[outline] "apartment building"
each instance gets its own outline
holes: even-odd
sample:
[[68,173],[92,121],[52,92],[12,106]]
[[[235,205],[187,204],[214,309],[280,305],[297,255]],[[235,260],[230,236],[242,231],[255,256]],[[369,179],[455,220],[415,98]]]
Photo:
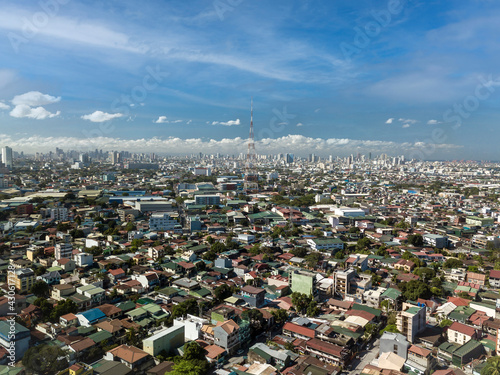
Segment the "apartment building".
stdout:
[[410,343],[413,343],[417,334],[425,329],[426,325],[426,311],[425,307],[420,307],[410,303],[405,302],[402,307],[402,311],[399,312],[397,316],[397,320],[396,324],[399,331],[404,335],[405,335]]

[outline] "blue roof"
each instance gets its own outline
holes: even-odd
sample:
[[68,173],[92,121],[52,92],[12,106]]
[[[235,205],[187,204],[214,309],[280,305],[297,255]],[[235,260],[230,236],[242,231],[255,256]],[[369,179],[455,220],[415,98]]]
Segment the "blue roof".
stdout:
[[98,320],[106,318],[106,315],[100,310],[96,308],[89,310],[80,313],[78,314],[83,316],[90,322],[98,321]]

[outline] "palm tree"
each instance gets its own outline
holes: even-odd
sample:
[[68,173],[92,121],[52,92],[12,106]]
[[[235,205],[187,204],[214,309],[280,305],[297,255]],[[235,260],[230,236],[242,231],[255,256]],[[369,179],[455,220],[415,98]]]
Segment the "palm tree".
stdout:
[[494,357],[489,359],[488,362],[486,366],[482,369],[481,374],[482,375],[500,375],[500,358],[496,357],[497,358]]

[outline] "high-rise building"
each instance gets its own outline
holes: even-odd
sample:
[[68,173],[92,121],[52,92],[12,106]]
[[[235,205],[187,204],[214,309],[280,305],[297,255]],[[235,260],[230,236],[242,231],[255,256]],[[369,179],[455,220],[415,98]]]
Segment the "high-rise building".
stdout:
[[2,148],[2,161],[5,167],[9,169],[12,169],[13,165],[13,157],[12,148],[6,146]]

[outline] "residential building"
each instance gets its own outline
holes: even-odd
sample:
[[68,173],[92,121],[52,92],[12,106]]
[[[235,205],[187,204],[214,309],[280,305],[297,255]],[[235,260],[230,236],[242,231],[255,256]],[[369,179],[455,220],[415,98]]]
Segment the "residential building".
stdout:
[[413,343],[418,333],[424,330],[426,326],[426,311],[425,307],[419,307],[410,303],[404,302],[402,306],[402,311],[399,312],[397,316],[397,322],[396,322],[398,330],[404,335],[405,335],[410,343]]
[[334,279],[334,287],[335,293],[343,297],[351,293],[351,283],[353,279],[354,279],[356,275],[356,271],[353,269],[348,269],[346,270],[341,270],[335,271],[333,275]]
[[384,332],[380,340],[379,354],[385,353],[387,352],[391,352],[405,359],[407,359],[408,348],[410,347],[410,344],[405,336],[399,333]]
[[57,243],[55,246],[55,253],[54,251],[55,259],[58,260],[64,258],[66,258],[71,259],[72,257],[73,248],[71,244],[72,243]]
[[428,234],[428,233],[423,235],[424,244],[434,247],[439,248],[446,248],[448,245],[448,237],[434,234]]
[[241,289],[241,294],[244,300],[248,303],[253,307],[257,307],[258,308],[264,305],[265,290],[262,288],[255,287],[248,285],[247,285],[242,288]]
[[150,215],[149,224],[150,230],[155,231],[174,231],[176,226],[180,223],[171,217],[169,212],[158,212]]
[[212,206],[213,205],[220,205],[220,196],[218,195],[196,195],[195,198],[195,204],[198,205]]
[[143,350],[152,356],[157,356],[160,352],[164,351],[167,353],[173,353],[173,350],[178,348],[184,345],[184,341],[185,335],[184,326],[177,326],[175,325],[169,328],[163,329],[151,336],[144,339],[143,342]]
[[26,328],[20,324],[14,321],[14,318],[7,321],[4,320],[0,321],[0,345],[6,350],[12,350],[8,355],[14,355],[16,362],[21,359],[29,348],[31,339],[30,330]]
[[82,252],[75,254],[73,258],[75,262],[78,267],[86,267],[90,266],[94,263],[93,259],[93,255],[88,253]]
[[67,221],[68,219],[68,208],[64,207],[56,207],[54,208],[50,208],[48,214],[49,214],[51,219],[53,220],[60,221]]
[[485,286],[486,282],[486,275],[473,272],[467,272],[467,279],[466,281],[470,283],[477,284],[480,286]]
[[294,270],[289,274],[290,280],[290,289],[294,292],[305,294],[309,296],[317,297],[318,292],[316,282],[316,274],[300,270]]
[[448,329],[447,332],[448,342],[454,343],[462,345],[466,343],[470,340],[475,339],[477,335],[476,330],[472,327],[458,322],[454,322]]
[[153,366],[154,364],[153,358],[146,352],[134,346],[124,344],[106,352],[104,359],[111,361],[117,361],[122,363],[126,365],[130,369],[139,371],[146,368]]
[[16,269],[13,274],[9,272],[9,279],[13,278],[15,288],[21,293],[29,292],[35,281],[35,276],[34,271],[30,268],[23,268],[21,269]]
[[175,326],[184,326],[184,342],[193,341],[199,339],[201,335],[200,334],[201,328],[210,322],[206,319],[200,318],[193,315],[188,314],[186,318],[181,317],[174,319],[173,324]]
[[240,344],[239,325],[231,319],[223,322],[217,322],[216,326],[212,328],[213,332],[214,340],[214,344],[223,348],[229,353],[231,354],[238,348]]
[[313,250],[318,251],[332,251],[332,252],[344,249],[344,243],[341,239],[337,238],[316,238],[314,239],[307,239],[307,243]]

